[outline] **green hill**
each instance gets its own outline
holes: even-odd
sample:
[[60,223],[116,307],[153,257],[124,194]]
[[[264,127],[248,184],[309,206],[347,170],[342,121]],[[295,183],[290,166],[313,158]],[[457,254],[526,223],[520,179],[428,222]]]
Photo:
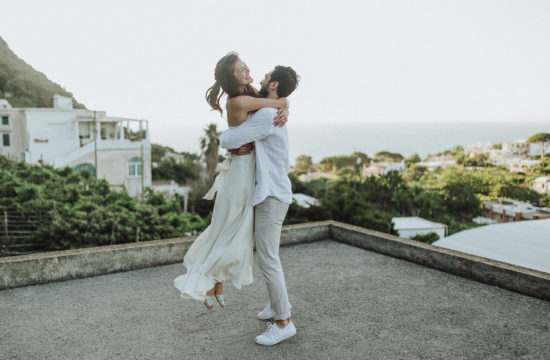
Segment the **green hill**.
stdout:
[[57,84],[51,81],[42,73],[34,69],[28,64],[17,56],[8,46],[6,42],[0,36],[0,98],[6,98],[13,107],[53,107],[53,95],[58,94],[73,98],[73,108],[85,108],[85,106],[77,102],[72,94]]

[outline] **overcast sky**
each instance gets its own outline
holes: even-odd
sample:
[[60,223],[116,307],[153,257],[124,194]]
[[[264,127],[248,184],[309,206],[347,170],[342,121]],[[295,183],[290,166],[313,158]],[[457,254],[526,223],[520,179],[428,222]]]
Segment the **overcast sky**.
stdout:
[[506,0],[334,1],[276,1],[246,0],[154,1],[39,1],[18,0],[1,3],[0,34],[17,55],[71,92],[90,109],[105,110],[110,115],[149,119],[153,142],[171,145],[178,150],[196,151],[201,130],[208,122],[215,122],[224,130],[226,121],[210,110],[204,99],[205,90],[213,83],[214,67],[219,58],[231,50],[237,51],[250,68],[257,87],[264,74],[279,64],[293,66],[303,80],[291,98],[291,123],[302,124],[381,122],[473,122],[550,121],[550,1]]

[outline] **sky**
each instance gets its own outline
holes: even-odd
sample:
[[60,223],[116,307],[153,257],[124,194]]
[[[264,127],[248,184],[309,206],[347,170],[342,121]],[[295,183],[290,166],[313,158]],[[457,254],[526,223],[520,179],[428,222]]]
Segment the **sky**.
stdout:
[[150,120],[152,142],[173,146],[177,151],[197,151],[202,130],[213,121],[223,131],[227,121],[211,110],[203,98],[207,88],[213,84],[215,63],[229,51],[237,51],[250,68],[255,86],[276,65],[291,65],[301,77],[299,87],[291,97],[289,129],[297,125],[317,127],[327,124],[427,122],[550,122],[550,2],[543,0],[469,0],[311,1],[215,0],[187,1],[108,1],[18,0],[1,3],[0,34],[19,57],[73,93],[77,100],[91,109],[104,110],[109,115]]

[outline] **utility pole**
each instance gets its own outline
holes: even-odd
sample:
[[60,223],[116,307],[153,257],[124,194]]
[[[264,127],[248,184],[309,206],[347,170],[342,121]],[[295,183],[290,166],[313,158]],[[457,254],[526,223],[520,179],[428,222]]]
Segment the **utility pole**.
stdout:
[[93,114],[94,122],[94,135],[95,133],[94,140],[94,160],[95,174],[95,178],[97,182],[98,176],[98,168],[97,149],[97,136],[98,138],[97,126],[96,111],[94,108],[94,116]]
[[144,146],[142,142],[141,147],[141,158],[140,156],[141,162],[141,195],[142,201],[144,198],[144,157]]

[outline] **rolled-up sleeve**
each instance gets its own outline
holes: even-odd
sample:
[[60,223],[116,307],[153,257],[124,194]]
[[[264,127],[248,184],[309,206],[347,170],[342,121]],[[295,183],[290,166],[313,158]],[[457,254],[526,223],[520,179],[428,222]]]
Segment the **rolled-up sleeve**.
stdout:
[[235,127],[232,127],[222,133],[220,140],[221,147],[225,149],[234,149],[251,142],[262,139],[268,136],[274,128],[273,123],[274,112],[273,109],[268,108],[264,108],[259,110],[246,121],[240,125]]

